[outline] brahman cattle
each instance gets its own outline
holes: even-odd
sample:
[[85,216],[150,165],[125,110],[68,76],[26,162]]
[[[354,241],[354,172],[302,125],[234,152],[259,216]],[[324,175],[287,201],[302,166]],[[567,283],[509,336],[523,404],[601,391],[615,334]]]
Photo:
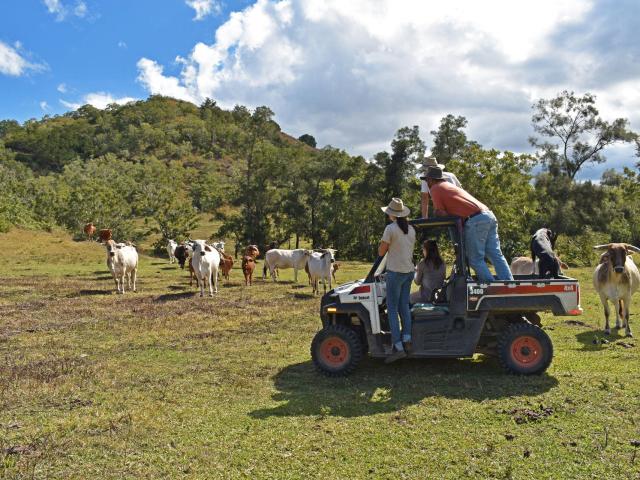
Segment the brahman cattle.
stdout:
[[193,254],[191,260],[191,265],[195,273],[200,289],[200,297],[204,296],[205,283],[207,283],[209,288],[209,296],[213,296],[213,293],[218,291],[218,271],[220,263],[220,254],[216,249],[206,244],[204,240],[194,240]]
[[124,294],[125,290],[125,279],[127,279],[129,289],[136,292],[136,282],[138,263],[138,254],[134,245],[122,243],[117,243],[112,240],[107,240],[105,244],[107,252],[107,265],[113,276],[116,286],[117,293]]
[[[294,268],[294,282],[298,282],[297,278],[298,270],[303,270],[309,259],[311,254],[311,250],[301,249],[290,250],[280,249],[270,249],[265,256],[265,265],[269,270],[274,283],[276,281],[278,276],[277,269]],[[266,279],[266,274],[262,276]]]
[[324,291],[326,294],[326,282],[328,281],[329,285],[329,289],[331,289],[331,280],[332,266],[335,261],[335,254],[336,250],[332,249],[322,249],[322,250],[312,252],[307,262],[308,272],[310,277],[314,295],[318,293],[318,282],[322,280],[324,287]]
[[[528,257],[516,257],[511,261],[510,269],[513,275],[533,275],[537,276],[539,273],[539,258],[534,262]],[[561,269],[558,273],[562,276],[562,270],[569,269],[568,265],[560,260],[560,265]]]
[[612,243],[593,247],[599,250],[606,249],[605,253],[601,256],[600,263],[596,268],[593,275],[593,284],[599,295],[604,308],[605,320],[605,334],[610,334],[609,316],[610,312],[608,301],[612,302],[615,308],[616,316],[616,329],[621,329],[620,316],[623,320],[626,334],[631,338],[632,334],[629,323],[629,317],[631,298],[640,285],[640,273],[630,254],[640,252],[640,248],[624,243]]
[[87,223],[84,227],[83,231],[89,240],[92,240],[96,232],[96,228],[93,223]]
[[167,243],[167,252],[169,257],[169,261],[172,265],[176,260],[175,252],[178,246],[177,242],[173,239],[169,239]]

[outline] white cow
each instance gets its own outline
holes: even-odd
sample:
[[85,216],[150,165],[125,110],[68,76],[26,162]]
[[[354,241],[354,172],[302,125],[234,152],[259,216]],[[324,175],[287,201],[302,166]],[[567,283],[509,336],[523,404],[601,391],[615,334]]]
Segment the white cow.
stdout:
[[108,240],[105,245],[107,252],[107,264],[114,278],[117,293],[124,294],[125,290],[125,277],[130,290],[136,292],[136,285],[138,262],[138,255],[135,246],[123,243],[116,243],[112,240]]
[[324,287],[324,291],[326,294],[326,280],[329,284],[329,289],[331,289],[332,267],[335,261],[335,254],[336,250],[332,249],[324,249],[317,252],[313,252],[309,258],[307,265],[314,295],[318,293],[318,282],[322,280]]
[[191,258],[191,264],[195,273],[200,289],[200,296],[203,297],[204,293],[205,282],[208,283],[209,291],[209,296],[213,296],[214,290],[217,294],[218,280],[218,271],[220,263],[220,254],[216,249],[206,244],[204,240],[195,240],[193,243],[193,254]]
[[222,252],[226,251],[225,250],[225,242],[223,241],[220,241],[212,243],[212,246]]
[[[312,252],[310,250],[302,249],[289,250],[283,249],[271,249],[266,252],[265,257],[265,265],[269,270],[272,278],[275,283],[278,269],[294,268],[294,280],[297,284],[297,278],[298,270],[303,270],[309,259]],[[263,279],[267,278],[263,271]]]
[[[610,313],[608,302],[613,302],[616,318],[615,329],[625,328],[625,332],[628,337],[632,336],[629,322],[631,298],[640,286],[640,273],[630,254],[640,253],[640,248],[624,243],[612,243],[593,247],[599,250],[607,250],[602,255],[600,261],[593,274],[593,284],[600,297],[604,309],[605,319],[605,334],[610,335],[609,317]],[[622,316],[622,326],[619,320]]]
[[176,261],[175,252],[176,249],[178,245],[176,241],[172,239],[169,239],[167,245],[167,250],[169,257],[169,259],[170,263],[174,263]]
[[[536,259],[534,264],[530,257],[516,257],[511,261],[510,269],[513,275],[539,275],[539,259]],[[560,267],[565,270],[569,269],[568,265],[561,261],[560,262]]]

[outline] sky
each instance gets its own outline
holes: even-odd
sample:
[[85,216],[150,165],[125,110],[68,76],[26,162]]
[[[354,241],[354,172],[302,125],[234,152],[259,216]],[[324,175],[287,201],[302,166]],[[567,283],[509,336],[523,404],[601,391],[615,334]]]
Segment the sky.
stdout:
[[[125,103],[159,93],[200,104],[208,96],[227,109],[238,103],[252,108],[269,105],[283,130],[292,135],[312,134],[320,146],[331,145],[368,158],[388,147],[397,129],[418,124],[428,147],[433,143],[430,133],[445,114],[464,115],[468,120],[467,136],[488,148],[530,153],[531,106],[539,98],[551,98],[563,90],[594,93],[603,119],[628,118],[633,130],[640,132],[640,0],[547,0],[525,1],[499,0],[348,0],[0,0],[0,119],[24,120],[68,112],[88,102],[101,109],[110,103]],[[637,162],[632,146],[615,146],[604,151],[608,163],[583,169],[581,179],[598,179],[604,169],[632,166]]]

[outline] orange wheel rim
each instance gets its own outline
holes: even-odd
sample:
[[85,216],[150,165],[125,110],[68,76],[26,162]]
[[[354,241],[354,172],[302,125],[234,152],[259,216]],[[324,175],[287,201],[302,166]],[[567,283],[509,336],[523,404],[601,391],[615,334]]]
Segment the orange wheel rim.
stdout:
[[531,336],[520,336],[514,340],[511,346],[511,355],[513,359],[519,366],[530,367],[536,364],[542,359],[543,351],[540,342],[535,338]]
[[343,365],[348,361],[349,355],[349,348],[346,342],[342,339],[338,337],[329,337],[322,342],[320,348],[320,355],[325,364],[332,367],[339,367]]

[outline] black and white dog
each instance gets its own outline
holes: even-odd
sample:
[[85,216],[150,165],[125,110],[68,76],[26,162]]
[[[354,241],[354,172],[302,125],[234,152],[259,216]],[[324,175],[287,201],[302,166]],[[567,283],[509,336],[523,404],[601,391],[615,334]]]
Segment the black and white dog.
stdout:
[[554,248],[557,235],[553,233],[550,229],[544,228],[540,228],[532,237],[530,247],[532,260],[534,264],[537,256],[539,260],[539,278],[558,278],[561,273],[561,266],[560,261],[554,252]]

